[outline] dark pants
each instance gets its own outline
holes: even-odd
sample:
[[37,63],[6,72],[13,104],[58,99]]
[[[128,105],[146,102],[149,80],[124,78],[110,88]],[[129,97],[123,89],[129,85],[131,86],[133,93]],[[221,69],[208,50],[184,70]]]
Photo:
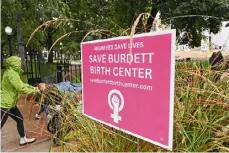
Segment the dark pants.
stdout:
[[8,118],[8,116],[9,116],[17,122],[17,129],[20,136],[20,137],[24,137],[25,135],[23,122],[23,118],[18,108],[17,107],[16,105],[14,108],[9,109],[1,108],[1,128],[3,127],[5,123]]
[[37,94],[35,100],[36,103],[40,104],[41,102],[41,106],[39,111],[38,114],[39,115],[41,115],[41,113],[45,112],[47,116],[46,107],[47,109],[47,103],[48,105],[47,101],[48,101],[46,97],[46,95],[43,102],[40,101],[41,97],[41,95],[39,94]]
[[38,115],[41,115],[41,113],[45,112],[46,108],[46,104],[41,104],[41,107],[39,112]]

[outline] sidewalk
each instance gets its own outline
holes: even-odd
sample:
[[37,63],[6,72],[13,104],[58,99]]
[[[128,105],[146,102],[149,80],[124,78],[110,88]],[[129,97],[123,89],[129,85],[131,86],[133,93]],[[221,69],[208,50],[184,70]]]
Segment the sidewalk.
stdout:
[[[177,57],[179,57],[179,59],[189,58],[203,60],[208,60],[211,56],[213,52],[209,51],[177,51],[176,54]],[[224,57],[229,56],[229,51],[222,51],[222,54]]]
[[33,102],[26,101],[24,95],[22,95],[19,100],[18,107],[20,110],[24,118],[24,123],[26,134],[30,137],[34,137],[36,138],[36,142],[25,146],[20,146],[19,143],[19,139],[20,139],[19,135],[17,131],[16,122],[12,119],[9,117],[1,131],[1,151],[4,152],[12,152],[10,151],[17,152],[47,152],[49,151],[51,142],[50,143],[51,136],[47,130],[46,127],[46,121],[45,116],[46,115],[42,114],[42,118],[39,120],[35,120],[34,117],[36,113],[39,109],[39,107],[35,106]]

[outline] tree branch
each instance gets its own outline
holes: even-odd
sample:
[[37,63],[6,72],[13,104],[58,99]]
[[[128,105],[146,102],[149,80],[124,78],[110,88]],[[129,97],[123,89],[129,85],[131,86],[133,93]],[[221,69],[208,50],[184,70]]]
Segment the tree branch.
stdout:
[[146,27],[146,31],[149,32],[151,30],[152,24],[158,12],[158,10],[157,6],[159,3],[159,2],[158,0],[155,4],[154,0],[152,0],[152,4],[150,16],[147,21]]

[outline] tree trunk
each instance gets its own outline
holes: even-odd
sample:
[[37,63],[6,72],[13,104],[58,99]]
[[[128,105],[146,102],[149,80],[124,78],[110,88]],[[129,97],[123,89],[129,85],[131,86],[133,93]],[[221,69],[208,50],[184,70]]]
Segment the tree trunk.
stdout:
[[4,68],[3,63],[4,58],[2,57],[4,56],[3,53],[3,46],[1,44],[1,68]]
[[21,57],[22,61],[22,69],[25,71],[26,70],[25,65],[25,56],[24,49],[22,41],[22,36],[21,21],[21,16],[20,12],[17,12],[17,42],[18,56]]
[[209,34],[209,50],[210,50],[214,49],[212,47],[211,41],[212,43],[211,33],[211,29],[210,27]]
[[157,3],[156,5],[154,1],[156,0],[152,0],[152,6],[150,16],[147,21],[146,27],[146,31],[149,32],[150,32],[153,22],[158,12],[157,5]]
[[[49,27],[47,30],[47,47],[48,51],[49,51],[53,43],[53,35],[52,28]],[[53,63],[53,54],[52,49],[49,53],[48,57],[48,61],[49,63]]]

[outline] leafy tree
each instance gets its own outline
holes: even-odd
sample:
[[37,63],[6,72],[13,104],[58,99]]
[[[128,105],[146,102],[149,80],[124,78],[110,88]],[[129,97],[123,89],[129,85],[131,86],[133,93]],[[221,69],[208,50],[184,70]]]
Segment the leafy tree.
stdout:
[[[191,46],[200,46],[201,41],[201,35],[202,27],[205,31],[205,29],[209,29],[210,31],[211,32],[215,34],[219,32],[221,25],[222,20],[229,19],[229,15],[228,13],[229,9],[227,0],[206,0],[202,1],[196,0],[155,0],[157,1],[152,0],[152,9],[151,13],[152,17],[155,17],[157,11],[161,11],[161,17],[164,23],[171,24],[172,28],[176,28],[177,30],[177,34],[185,31],[190,33],[192,38],[193,38],[191,42]],[[152,18],[149,18],[148,26],[149,28],[152,23]],[[188,16],[190,15],[197,15],[195,16]],[[184,16],[182,17],[176,17],[178,16]]]
[[[31,1],[21,0],[14,1],[16,0],[5,0],[3,1],[2,10],[2,14],[3,18],[1,18],[1,23],[2,23],[1,27],[2,31],[1,32],[3,33],[4,28],[8,25],[12,27],[13,29],[13,36],[16,36],[16,28],[17,24],[16,17],[17,13],[20,12],[22,17],[22,23],[23,43],[25,44],[29,38],[31,34],[39,25],[48,20],[50,20],[60,18],[68,18],[69,16],[68,6],[63,2],[60,0],[35,0]],[[60,25],[55,25],[51,24],[50,26],[44,27],[42,31],[38,31],[34,36],[31,42],[30,41],[30,45],[39,47],[45,47],[49,49],[52,45],[53,41],[53,38],[55,38],[55,34],[59,35],[58,32],[64,26]],[[6,37],[2,35],[2,41],[1,46],[3,49],[3,47],[6,43]],[[49,61],[52,62],[53,56],[52,51],[50,55]],[[16,37],[14,37],[13,42],[13,46],[16,46]],[[15,48],[14,51],[15,53]]]
[[[88,37],[84,40],[102,39],[104,38],[118,36],[124,33],[126,29],[130,28],[137,16],[143,12],[150,12],[151,16],[148,18],[145,31],[141,20],[137,28],[137,33],[150,31],[153,20],[159,10],[161,14],[162,22],[166,24],[171,24],[172,28],[177,28],[177,34],[185,31],[190,34],[192,40],[191,45],[196,47],[200,45],[202,27],[209,30],[214,33],[217,33],[220,29],[222,18],[229,19],[228,8],[228,0],[206,0],[202,1],[196,0],[144,0],[139,1],[133,0],[51,0],[35,0],[31,1],[21,0],[3,0],[2,5],[2,11],[1,26],[2,38],[1,47],[7,49],[7,38],[5,34],[4,29],[7,25],[13,28],[14,53],[16,50],[16,16],[17,12],[20,12],[22,16],[23,42],[27,42],[32,32],[41,24],[49,20],[65,18],[75,19],[66,21],[52,23],[44,27],[36,33],[30,43],[30,45],[45,47],[49,50],[53,43],[61,36],[72,31],[72,33],[60,41],[64,44],[62,48],[64,52],[77,53],[80,49],[80,43],[87,33],[99,29],[107,30],[100,33],[96,32]],[[49,61],[52,62],[53,57],[52,52],[50,52]],[[60,46],[56,45],[53,50],[59,50]],[[215,16],[219,18],[206,17],[208,16]],[[205,15],[205,17],[199,16],[197,15]],[[177,16],[186,16],[184,17],[176,17]],[[188,15],[196,15],[191,17]],[[127,30],[127,34],[131,31]]]

